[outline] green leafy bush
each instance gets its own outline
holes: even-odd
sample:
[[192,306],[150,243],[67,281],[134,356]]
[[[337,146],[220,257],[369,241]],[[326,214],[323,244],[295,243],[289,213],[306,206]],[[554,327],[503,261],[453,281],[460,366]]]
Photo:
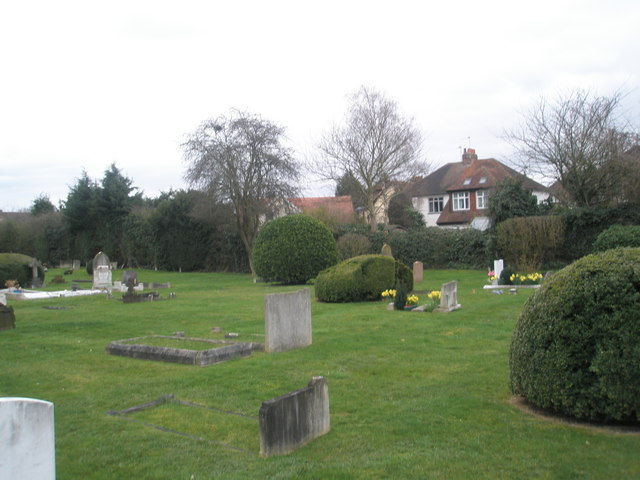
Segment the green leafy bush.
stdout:
[[413,279],[412,272],[407,266],[392,258],[381,255],[363,255],[346,260],[319,273],[315,283],[315,290],[318,300],[326,302],[347,302],[375,300],[380,298],[381,292],[395,287],[398,281],[402,281],[407,287],[409,292],[413,287]]
[[629,225],[625,226],[619,225],[614,225],[599,234],[594,243],[594,251],[602,251],[614,248],[623,247],[640,247],[640,226],[634,225]]
[[513,266],[520,271],[534,271],[539,269],[544,265],[548,265],[558,260],[558,256],[561,250],[564,240],[564,225],[561,216],[537,216],[533,217],[520,217],[507,219],[496,226],[496,242],[498,258],[504,258],[505,262]]
[[522,396],[535,405],[585,420],[639,422],[640,418],[640,298],[640,249],[616,249],[584,257],[551,276],[526,302],[515,329],[510,350],[510,380],[512,392]]
[[330,229],[319,220],[305,215],[289,215],[269,222],[262,227],[255,241],[252,254],[252,258],[255,271],[264,280],[270,282],[279,282],[285,284],[303,284],[314,277],[322,270],[337,263],[337,252],[336,243]]
[[[0,253],[0,289],[4,288],[6,280],[15,280],[19,283],[21,287],[29,287],[33,278],[32,269],[29,265],[34,259],[27,255],[11,253]],[[38,266],[38,277],[44,280],[45,274],[41,266]]]
[[372,244],[365,234],[353,233],[348,233],[341,236],[337,241],[337,246],[340,259],[344,260],[350,258],[361,255],[371,253]]

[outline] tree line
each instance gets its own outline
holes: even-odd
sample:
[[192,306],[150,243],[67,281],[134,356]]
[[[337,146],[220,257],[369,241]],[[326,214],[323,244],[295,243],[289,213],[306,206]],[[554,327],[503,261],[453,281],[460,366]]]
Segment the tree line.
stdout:
[[[70,190],[66,199],[57,210],[45,195],[34,200],[30,213],[0,224],[0,251],[25,253],[54,264],[62,260],[74,258],[86,261],[102,250],[121,265],[172,270],[212,270],[253,271],[251,253],[258,230],[265,221],[290,211],[287,199],[299,195],[297,184],[304,169],[286,144],[285,128],[254,114],[234,110],[225,115],[204,121],[182,145],[187,165],[185,176],[190,190],[169,191],[153,199],[144,198],[113,163],[98,182],[84,172]],[[517,151],[522,173],[538,175],[556,183],[554,192],[564,205],[574,208],[603,206],[639,200],[640,162],[638,135],[620,116],[621,93],[604,98],[578,90],[555,100],[543,99],[523,117],[522,125],[504,134]],[[343,122],[330,129],[317,144],[318,154],[311,167],[315,174],[336,183],[336,194],[349,194],[363,214],[370,230],[375,232],[379,197],[391,183],[406,181],[429,170],[421,153],[422,138],[412,119],[402,116],[396,103],[379,92],[363,87],[351,97],[351,104]],[[532,211],[527,205],[513,201],[518,189],[496,191],[493,203],[502,207],[494,216],[494,227],[515,209],[518,215]],[[393,219],[410,227],[424,225],[401,190],[389,206]]]

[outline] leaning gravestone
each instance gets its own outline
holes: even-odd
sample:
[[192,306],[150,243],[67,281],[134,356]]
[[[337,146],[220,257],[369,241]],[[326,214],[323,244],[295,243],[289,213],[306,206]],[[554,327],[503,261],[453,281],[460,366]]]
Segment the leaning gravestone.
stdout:
[[303,289],[296,292],[277,294],[270,294],[265,296],[265,351],[269,353],[280,352],[303,347],[311,345],[312,341],[311,308],[310,289]]
[[101,251],[93,258],[93,289],[103,289],[112,287],[112,270],[111,272],[109,257]]
[[55,479],[55,452],[54,411],[53,404],[47,401],[25,398],[0,398],[0,478],[15,480],[44,480]]
[[313,377],[307,387],[264,402],[262,403],[259,414],[260,428],[260,454],[265,457],[289,453],[330,431],[330,419],[328,389],[328,385],[325,377]]
[[441,294],[440,305],[433,311],[447,313],[460,308],[461,306],[457,301],[457,281],[452,281],[441,285]]

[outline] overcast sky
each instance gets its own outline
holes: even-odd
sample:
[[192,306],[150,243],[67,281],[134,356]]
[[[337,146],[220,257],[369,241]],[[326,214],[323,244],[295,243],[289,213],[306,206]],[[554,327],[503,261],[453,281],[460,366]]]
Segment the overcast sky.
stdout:
[[[39,195],[47,195],[56,206],[84,172],[98,181],[112,162],[149,198],[169,189],[187,188],[183,178],[186,167],[180,145],[205,119],[228,114],[231,107],[257,114],[284,127],[299,159],[307,159],[321,135],[344,118],[350,95],[363,85],[377,90],[396,101],[402,114],[413,119],[423,134],[425,160],[436,166],[460,160],[460,147],[474,147],[480,157],[507,160],[513,150],[501,138],[542,95],[553,97],[579,87],[608,96],[620,89],[627,93],[623,107],[631,123],[640,126],[640,2],[636,0],[516,2],[512,1],[364,1],[242,0],[119,1],[18,0],[3,2],[0,11],[0,210],[11,211],[28,208]],[[333,195],[333,187],[307,179],[304,186],[307,196]]]

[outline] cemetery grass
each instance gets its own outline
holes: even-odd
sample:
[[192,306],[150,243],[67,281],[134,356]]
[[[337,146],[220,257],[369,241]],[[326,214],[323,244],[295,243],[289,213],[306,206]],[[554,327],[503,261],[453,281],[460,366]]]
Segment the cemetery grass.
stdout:
[[[265,294],[297,290],[299,286],[254,285],[248,275],[138,271],[140,281],[171,282],[171,290],[158,290],[164,298],[175,291],[176,299],[126,304],[103,295],[13,302],[17,328],[0,332],[0,396],[32,397],[52,401],[55,407],[57,479],[125,479],[298,478],[321,479],[420,478],[640,478],[640,436],[606,432],[554,422],[522,412],[512,404],[508,384],[508,348],[515,321],[530,290],[514,295],[495,295],[481,288],[486,282],[486,271],[427,270],[416,291],[437,290],[442,283],[457,279],[460,310],[445,314],[388,311],[382,302],[331,304],[312,302],[313,344],[303,349],[275,354],[254,351],[251,356],[205,367],[200,367],[111,356],[104,351],[109,341],[182,331],[188,337],[221,338],[210,331],[215,325],[240,334],[240,340],[259,341],[264,331],[263,308]],[[321,375],[328,379],[332,430],[290,455],[260,458],[258,412],[263,401],[306,386],[311,377]],[[107,414],[152,401],[170,393],[176,399],[211,409],[170,402],[126,415]],[[76,271],[73,278],[88,279],[88,275]],[[49,285],[46,289],[61,289],[66,285]]]

